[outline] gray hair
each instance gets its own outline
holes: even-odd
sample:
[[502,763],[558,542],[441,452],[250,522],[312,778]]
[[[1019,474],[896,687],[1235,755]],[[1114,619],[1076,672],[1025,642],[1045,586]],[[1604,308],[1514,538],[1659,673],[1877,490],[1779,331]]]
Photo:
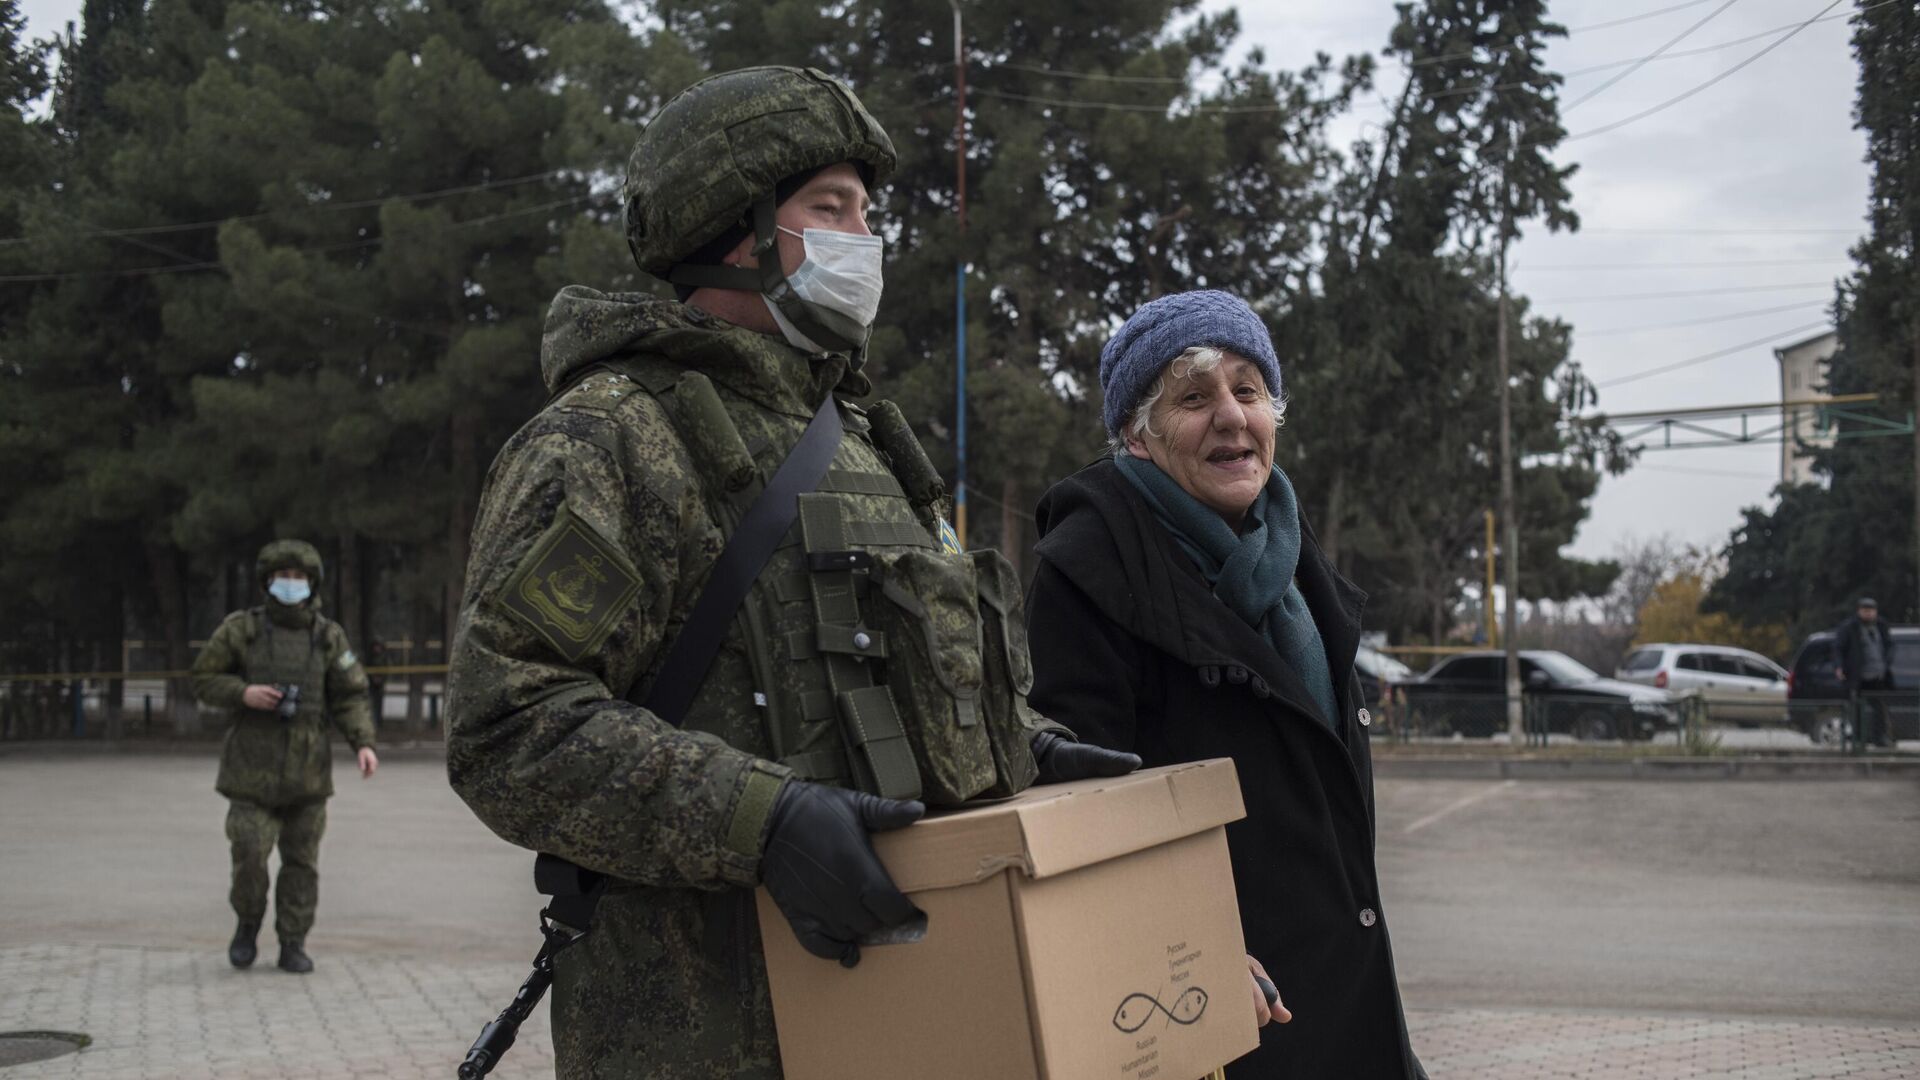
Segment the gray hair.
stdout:
[[[1128,438],[1161,437],[1161,433],[1152,429],[1150,423],[1152,412],[1168,388],[1170,379],[1187,379],[1213,371],[1225,358],[1225,351],[1207,346],[1194,346],[1186,349],[1165,367],[1133,411],[1121,425],[1119,433],[1110,438],[1108,448],[1112,455],[1126,451]],[[1269,395],[1269,402],[1276,431],[1283,425],[1288,402],[1283,395]]]

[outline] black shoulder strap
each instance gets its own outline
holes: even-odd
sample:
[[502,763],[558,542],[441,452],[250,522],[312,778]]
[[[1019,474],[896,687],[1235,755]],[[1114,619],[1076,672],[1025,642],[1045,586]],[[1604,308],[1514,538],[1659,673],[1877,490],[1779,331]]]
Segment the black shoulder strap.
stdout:
[[844,434],[842,419],[830,392],[799,440],[760,495],[746,511],[714,565],[707,582],[668,653],[642,705],[668,723],[679,727],[708,671],[725,634],[752,585],[798,515],[798,497],[815,489],[823,481]]
[[[799,496],[815,489],[824,478],[845,432],[835,401],[829,393],[786,460],[744,515],[715,563],[707,583],[672,646],[645,700],[637,702],[678,728],[718,650],[724,634],[758,575],[797,517]],[[537,890],[557,901],[546,912],[582,933],[588,930],[606,878],[550,853],[537,854],[535,876]]]

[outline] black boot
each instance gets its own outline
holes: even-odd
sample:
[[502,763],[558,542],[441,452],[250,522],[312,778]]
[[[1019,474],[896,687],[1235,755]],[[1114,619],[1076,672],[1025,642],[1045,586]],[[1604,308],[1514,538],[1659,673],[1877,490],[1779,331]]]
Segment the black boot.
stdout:
[[261,923],[257,920],[241,920],[230,943],[228,956],[231,964],[236,968],[244,969],[250,967],[256,958],[257,953],[256,938]]
[[301,941],[286,941],[281,943],[278,965],[282,970],[298,974],[312,973],[314,966],[312,961],[303,949]]

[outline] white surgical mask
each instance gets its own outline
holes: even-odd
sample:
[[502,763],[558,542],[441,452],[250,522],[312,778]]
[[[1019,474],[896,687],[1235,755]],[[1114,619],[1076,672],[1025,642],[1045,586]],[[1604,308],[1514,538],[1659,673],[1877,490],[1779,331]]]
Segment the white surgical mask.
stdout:
[[[780,225],[779,230],[802,239],[804,254],[803,262],[785,277],[797,298],[848,317],[867,328],[875,321],[883,287],[882,274],[883,239],[876,236],[810,228],[799,234]],[[823,351],[820,345],[803,335],[784,315],[777,304],[769,297],[766,305],[785,336],[794,346],[814,352]]]
[[312,593],[309,581],[292,578],[276,578],[269,583],[268,592],[277,600],[286,606],[296,606],[306,601]]

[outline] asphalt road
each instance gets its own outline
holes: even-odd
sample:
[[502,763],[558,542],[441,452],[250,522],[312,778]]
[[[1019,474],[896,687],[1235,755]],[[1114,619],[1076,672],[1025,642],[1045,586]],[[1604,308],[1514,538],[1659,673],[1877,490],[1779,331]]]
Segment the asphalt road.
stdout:
[[1380,786],[1379,850],[1403,990],[1410,1006],[1567,1008],[1717,1015],[1907,1021],[1920,1017],[1920,784],[1913,781],[1520,781],[1388,780]]
[[[1531,1008],[1909,1022],[1920,1015],[1920,783],[1909,781],[1528,782],[1384,779],[1379,786],[1379,843],[1387,915],[1409,1006],[1432,1008]],[[223,948],[233,923],[226,902],[225,802],[212,791],[213,760],[199,755],[0,754],[0,942]],[[319,918],[308,944],[318,960],[332,954],[496,961],[517,972],[537,943],[529,856],[492,836],[448,790],[439,760],[390,759],[370,782],[339,767],[323,853]]]

